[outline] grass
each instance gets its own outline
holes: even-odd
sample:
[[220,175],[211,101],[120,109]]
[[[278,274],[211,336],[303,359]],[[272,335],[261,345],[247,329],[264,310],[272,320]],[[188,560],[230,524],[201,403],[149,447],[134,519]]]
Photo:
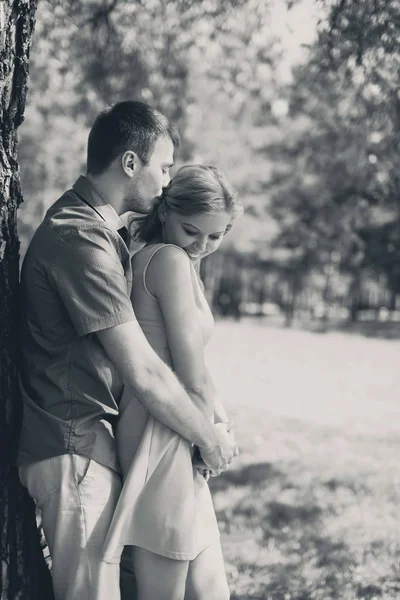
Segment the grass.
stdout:
[[261,322],[251,321],[240,323],[220,321],[208,349],[208,363],[230,414],[235,421],[241,454],[227,473],[210,481],[219,522],[226,565],[233,600],[255,599],[266,600],[394,599],[400,597],[400,457],[400,372],[397,366],[400,347],[400,341],[339,332],[317,333],[268,327]]

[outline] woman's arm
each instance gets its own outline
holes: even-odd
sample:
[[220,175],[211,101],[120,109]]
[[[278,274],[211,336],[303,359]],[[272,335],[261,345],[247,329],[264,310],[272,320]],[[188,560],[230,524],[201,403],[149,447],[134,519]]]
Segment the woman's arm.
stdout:
[[190,260],[182,249],[172,246],[167,246],[160,249],[153,257],[148,267],[146,275],[146,284],[151,294],[155,296],[158,300],[165,324],[168,345],[173,363],[173,369],[189,394],[195,404],[208,418],[213,419],[215,410],[215,406],[219,404],[217,392],[205,364],[203,332],[198,318],[196,301],[193,286]]
[[213,389],[214,393],[214,423],[228,423],[229,420],[224,406],[215,386],[208,369],[207,370],[209,381],[209,386]]

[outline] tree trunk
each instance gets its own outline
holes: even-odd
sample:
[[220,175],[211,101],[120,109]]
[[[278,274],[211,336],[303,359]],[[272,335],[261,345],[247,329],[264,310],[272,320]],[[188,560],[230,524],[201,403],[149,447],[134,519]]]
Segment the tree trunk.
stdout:
[[17,157],[17,130],[23,119],[27,86],[29,53],[36,9],[37,0],[0,0],[0,225],[0,445],[0,532],[1,536],[0,555],[0,600],[46,600],[52,598],[50,576],[41,551],[33,503],[19,482],[15,462],[15,457],[21,417],[21,406],[17,385],[18,336],[19,322],[18,316],[19,248],[16,219],[17,209],[22,200],[21,195]]

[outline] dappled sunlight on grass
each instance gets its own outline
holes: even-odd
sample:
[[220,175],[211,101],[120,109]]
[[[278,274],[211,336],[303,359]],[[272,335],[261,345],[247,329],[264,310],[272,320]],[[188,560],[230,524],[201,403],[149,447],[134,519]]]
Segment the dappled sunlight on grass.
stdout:
[[215,337],[209,349],[209,364],[230,416],[235,420],[241,453],[231,470],[210,482],[221,531],[224,552],[233,600],[257,599],[266,600],[394,599],[400,596],[400,466],[399,373],[395,367],[400,348],[399,342],[335,334],[320,335],[307,332],[258,327],[255,323],[222,322],[217,325]]

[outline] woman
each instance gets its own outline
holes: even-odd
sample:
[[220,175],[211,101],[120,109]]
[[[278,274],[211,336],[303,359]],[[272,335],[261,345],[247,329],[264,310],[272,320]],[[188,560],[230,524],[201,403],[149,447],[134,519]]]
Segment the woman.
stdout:
[[[205,470],[196,448],[167,427],[152,418],[127,387],[121,400],[117,434],[118,452],[124,479],[124,486],[105,547],[104,560],[108,562],[118,561],[123,545],[132,545],[132,559],[137,582],[138,600],[222,600],[229,598],[217,523],[207,482],[210,473]],[[147,338],[157,353],[176,373],[199,409],[222,428],[229,420],[204,362],[204,346],[210,337],[214,322],[199,276],[199,266],[202,258],[216,250],[235,219],[244,210],[224,175],[214,167],[193,165],[182,167],[164,191],[160,202],[139,226],[135,238],[147,244],[132,257],[134,277],[132,300],[136,316]]]

